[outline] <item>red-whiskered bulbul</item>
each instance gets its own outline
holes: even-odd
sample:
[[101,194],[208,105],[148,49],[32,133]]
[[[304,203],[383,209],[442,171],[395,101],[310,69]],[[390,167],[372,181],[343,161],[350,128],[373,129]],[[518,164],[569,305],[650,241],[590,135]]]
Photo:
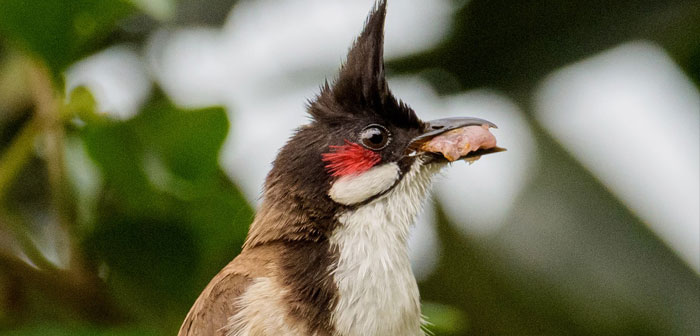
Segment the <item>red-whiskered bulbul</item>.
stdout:
[[387,86],[383,57],[383,42],[386,0],[377,3],[368,18],[364,29],[353,45],[333,85],[325,84],[320,93],[309,105],[310,123],[301,127],[280,151],[266,180],[262,204],[251,226],[241,253],[212,280],[193,305],[182,326],[179,335],[276,336],[285,335],[358,336],[423,335],[418,288],[409,263],[407,241],[410,229],[430,188],[432,176],[451,161],[499,151],[488,128],[496,126],[487,121],[474,118],[454,118],[422,122],[410,107],[394,97]]

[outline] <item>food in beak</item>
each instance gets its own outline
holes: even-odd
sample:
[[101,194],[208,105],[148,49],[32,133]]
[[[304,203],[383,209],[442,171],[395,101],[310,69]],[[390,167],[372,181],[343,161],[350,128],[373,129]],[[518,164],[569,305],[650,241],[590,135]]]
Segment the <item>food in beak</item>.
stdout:
[[464,157],[470,153],[482,149],[491,149],[496,147],[497,143],[495,136],[489,130],[489,126],[484,124],[480,126],[468,126],[452,130],[436,136],[425,143],[419,148],[423,151],[442,154],[448,161],[452,162]]

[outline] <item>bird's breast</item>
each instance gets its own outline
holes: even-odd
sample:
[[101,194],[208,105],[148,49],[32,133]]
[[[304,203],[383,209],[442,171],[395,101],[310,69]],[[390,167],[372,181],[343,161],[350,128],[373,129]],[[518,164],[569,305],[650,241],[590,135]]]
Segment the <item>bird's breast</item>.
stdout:
[[408,255],[407,241],[410,229],[423,201],[422,197],[414,197],[409,193],[400,192],[396,194],[392,192],[383,198],[338,216],[339,226],[333,233],[331,239],[331,247],[338,251],[338,259],[333,275],[338,291],[338,295],[332,318],[332,322],[338,334],[343,336],[376,335],[422,335],[419,292],[412,272]]

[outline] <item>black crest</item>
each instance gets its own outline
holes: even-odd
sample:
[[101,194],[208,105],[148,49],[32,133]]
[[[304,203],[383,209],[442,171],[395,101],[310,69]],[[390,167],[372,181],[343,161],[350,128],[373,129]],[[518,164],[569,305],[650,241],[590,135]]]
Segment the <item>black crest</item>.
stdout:
[[386,1],[381,1],[370,15],[367,20],[364,30],[355,42],[348,54],[346,62],[343,66],[333,88],[333,93],[339,101],[363,101],[372,105],[380,103],[390,95],[385,78],[383,55],[384,35],[384,26],[386,14]]
[[364,29],[351,48],[337,78],[332,86],[326,83],[317,99],[310,104],[309,112],[317,120],[334,120],[343,119],[359,113],[376,113],[398,125],[415,126],[421,124],[412,109],[396,99],[389,90],[385,76],[384,57],[384,29],[386,14],[386,0],[382,0],[377,3],[367,19]]

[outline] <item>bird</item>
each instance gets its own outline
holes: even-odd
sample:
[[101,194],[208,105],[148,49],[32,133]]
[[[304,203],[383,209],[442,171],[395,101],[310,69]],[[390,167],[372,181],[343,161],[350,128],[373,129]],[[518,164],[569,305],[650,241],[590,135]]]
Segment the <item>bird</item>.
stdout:
[[387,83],[384,62],[384,29],[387,7],[386,0],[376,1],[365,22],[364,28],[352,45],[334,81],[325,81],[316,97],[307,102],[308,124],[300,126],[279,152],[265,181],[261,204],[251,225],[241,252],[213,278],[193,304],[180,329],[178,336],[290,336],[305,335],[326,336],[425,335],[418,287],[410,265],[407,242],[413,224],[429,194],[432,178],[452,161],[475,158],[502,150],[493,143],[464,151],[465,129],[487,139],[491,134],[486,130],[497,126],[483,119],[468,117],[422,121],[411,107],[394,96]]

